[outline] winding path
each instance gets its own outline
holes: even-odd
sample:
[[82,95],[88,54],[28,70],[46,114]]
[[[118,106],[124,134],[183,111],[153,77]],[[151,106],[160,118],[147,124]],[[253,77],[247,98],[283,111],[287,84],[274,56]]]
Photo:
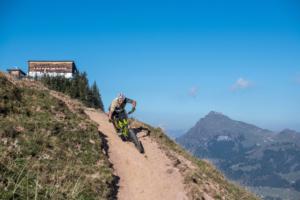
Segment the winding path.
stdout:
[[113,165],[116,175],[120,177],[118,197],[119,200],[188,200],[184,189],[183,178],[177,168],[173,167],[170,160],[154,141],[147,137],[140,137],[141,140],[145,149],[145,154],[140,154],[131,142],[122,142],[116,134],[112,124],[108,122],[108,118],[106,114],[90,110],[85,110],[86,113],[91,119],[99,124],[99,131],[107,137],[109,148],[109,157]]

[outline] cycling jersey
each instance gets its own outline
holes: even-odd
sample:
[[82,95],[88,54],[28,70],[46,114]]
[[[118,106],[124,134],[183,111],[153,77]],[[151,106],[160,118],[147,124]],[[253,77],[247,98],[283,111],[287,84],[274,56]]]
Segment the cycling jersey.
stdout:
[[128,98],[125,98],[123,102],[120,104],[119,105],[118,98],[114,99],[112,102],[109,110],[113,113],[114,112],[119,113],[123,112],[127,103],[133,103],[133,100]]

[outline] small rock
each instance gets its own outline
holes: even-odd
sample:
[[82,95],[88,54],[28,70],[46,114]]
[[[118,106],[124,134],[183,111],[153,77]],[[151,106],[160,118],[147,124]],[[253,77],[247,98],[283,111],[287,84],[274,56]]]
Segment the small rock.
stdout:
[[88,141],[92,144],[95,144],[95,141],[91,139]]
[[180,164],[181,164],[180,160],[178,159],[176,159],[175,161],[174,159],[173,166],[176,167]]

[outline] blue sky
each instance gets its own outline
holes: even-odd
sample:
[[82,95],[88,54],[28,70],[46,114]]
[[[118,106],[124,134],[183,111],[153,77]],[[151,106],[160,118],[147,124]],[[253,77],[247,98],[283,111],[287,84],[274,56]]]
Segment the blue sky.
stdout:
[[262,127],[278,131],[284,128],[300,130],[300,3],[296,0],[236,0],[222,1],[218,0],[194,1],[137,1],[97,0],[76,1],[0,0],[0,70],[4,70],[12,66],[18,66],[27,71],[27,60],[75,60],[79,69],[87,72],[91,81],[97,80],[106,108],[119,91],[138,101],[138,108],[134,116],[154,125],[158,125],[168,129],[187,129],[211,110],[219,111],[233,118],[255,124]]

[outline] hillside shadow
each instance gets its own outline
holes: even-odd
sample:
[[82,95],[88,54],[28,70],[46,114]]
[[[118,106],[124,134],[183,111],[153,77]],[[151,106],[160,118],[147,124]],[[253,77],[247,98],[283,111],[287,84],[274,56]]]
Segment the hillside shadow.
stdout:
[[[120,177],[113,174],[113,179],[111,183],[110,182],[110,187],[114,189],[113,190],[108,199],[111,200],[117,200],[117,197],[118,193],[120,186],[119,188]],[[103,150],[105,155],[109,158],[109,147],[107,137],[105,134],[100,131],[98,131],[99,137],[102,139],[100,139],[102,150]],[[113,170],[114,168],[114,167],[112,163],[110,161],[110,166]]]

